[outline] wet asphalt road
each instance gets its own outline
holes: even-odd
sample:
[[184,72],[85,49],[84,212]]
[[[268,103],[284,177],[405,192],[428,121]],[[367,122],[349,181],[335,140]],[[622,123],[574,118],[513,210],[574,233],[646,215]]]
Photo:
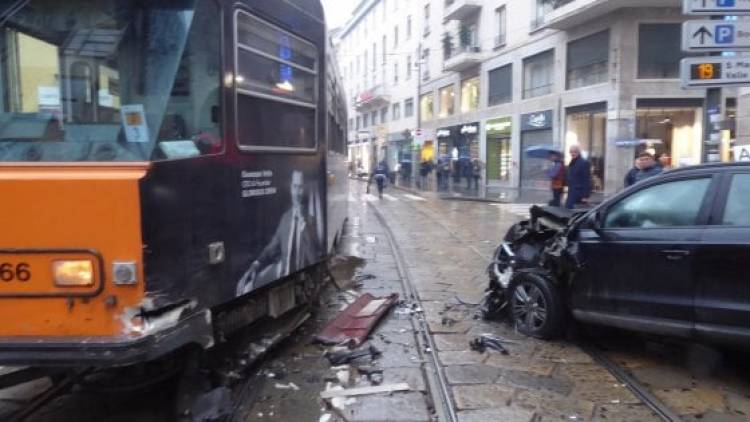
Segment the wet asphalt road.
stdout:
[[[382,200],[366,194],[363,182],[351,182],[350,219],[334,275],[344,290],[328,287],[317,311],[298,333],[282,344],[254,373],[259,374],[249,399],[246,421],[316,421],[320,420],[385,421],[434,421],[441,407],[428,352],[417,340],[422,334],[414,319],[423,318],[429,328],[459,421],[541,421],[545,420],[640,421],[660,420],[657,416],[613,376],[576,345],[567,341],[545,342],[520,336],[507,323],[479,321],[473,317],[487,282],[485,268],[497,243],[511,224],[525,217],[529,205],[448,201],[391,188]],[[593,331],[596,342],[610,359],[622,367],[685,420],[706,421],[750,421],[750,372],[742,354],[604,329]],[[320,392],[339,382],[323,354],[328,348],[311,343],[312,336],[349,301],[353,292],[385,296],[394,292],[404,295],[404,277],[413,284],[421,299],[421,314],[407,313],[407,302],[391,311],[369,339],[384,354],[373,362],[359,363],[383,371],[383,383],[408,382],[411,391],[359,397],[334,406],[319,399]],[[51,403],[34,421],[75,421],[98,420],[147,421],[170,420],[164,403],[171,393],[167,387],[155,392],[117,397],[79,391]],[[509,356],[491,351],[482,354],[468,350],[469,340],[487,332],[505,340]],[[43,386],[39,383],[0,391],[0,413],[21,403]],[[363,376],[355,381],[359,387],[373,384]],[[402,274],[396,260],[406,264]],[[400,256],[393,256],[393,241]],[[380,222],[385,221],[392,236]]]

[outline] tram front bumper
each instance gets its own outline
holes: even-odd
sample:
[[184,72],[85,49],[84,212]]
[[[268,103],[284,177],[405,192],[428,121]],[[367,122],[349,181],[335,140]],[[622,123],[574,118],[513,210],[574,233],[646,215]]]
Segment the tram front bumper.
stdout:
[[185,346],[192,344],[202,347],[210,347],[213,343],[213,330],[209,311],[195,313],[172,326],[137,338],[125,337],[52,337],[46,336],[14,337],[0,337],[0,365],[47,366],[52,367],[73,366],[77,367],[88,366],[122,366],[156,359]]

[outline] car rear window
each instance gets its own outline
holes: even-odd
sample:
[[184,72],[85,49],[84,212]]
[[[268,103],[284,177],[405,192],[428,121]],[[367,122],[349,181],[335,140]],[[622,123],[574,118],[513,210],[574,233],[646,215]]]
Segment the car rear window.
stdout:
[[737,174],[733,176],[722,221],[722,225],[741,226],[750,226],[750,174]]

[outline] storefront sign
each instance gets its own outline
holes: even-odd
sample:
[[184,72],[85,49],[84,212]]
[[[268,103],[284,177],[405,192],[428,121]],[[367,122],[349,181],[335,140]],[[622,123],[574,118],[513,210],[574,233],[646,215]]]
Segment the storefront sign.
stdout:
[[460,132],[460,133],[464,135],[468,135],[477,134],[478,132],[478,125],[465,125],[461,127]]
[[734,156],[734,160],[737,162],[750,162],[750,145],[745,145],[741,146],[736,146],[733,148]]
[[521,121],[522,123],[521,130],[525,131],[544,130],[552,128],[553,115],[552,110],[548,110],[542,112],[523,114],[521,116]]
[[510,117],[500,118],[486,121],[486,128],[487,136],[494,137],[507,137],[511,136],[512,128],[512,120]]
[[451,131],[448,129],[439,129],[438,131],[437,129],[436,136],[437,138],[450,137],[451,135]]

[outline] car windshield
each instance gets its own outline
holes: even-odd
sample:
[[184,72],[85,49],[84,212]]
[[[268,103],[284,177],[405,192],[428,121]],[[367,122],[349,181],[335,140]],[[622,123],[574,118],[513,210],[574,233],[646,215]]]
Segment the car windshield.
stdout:
[[167,104],[180,85],[180,65],[195,12],[195,0],[100,0],[95,2],[76,0],[7,0],[0,3],[0,93],[0,161],[28,162],[133,161],[149,160],[159,132],[164,123]]

